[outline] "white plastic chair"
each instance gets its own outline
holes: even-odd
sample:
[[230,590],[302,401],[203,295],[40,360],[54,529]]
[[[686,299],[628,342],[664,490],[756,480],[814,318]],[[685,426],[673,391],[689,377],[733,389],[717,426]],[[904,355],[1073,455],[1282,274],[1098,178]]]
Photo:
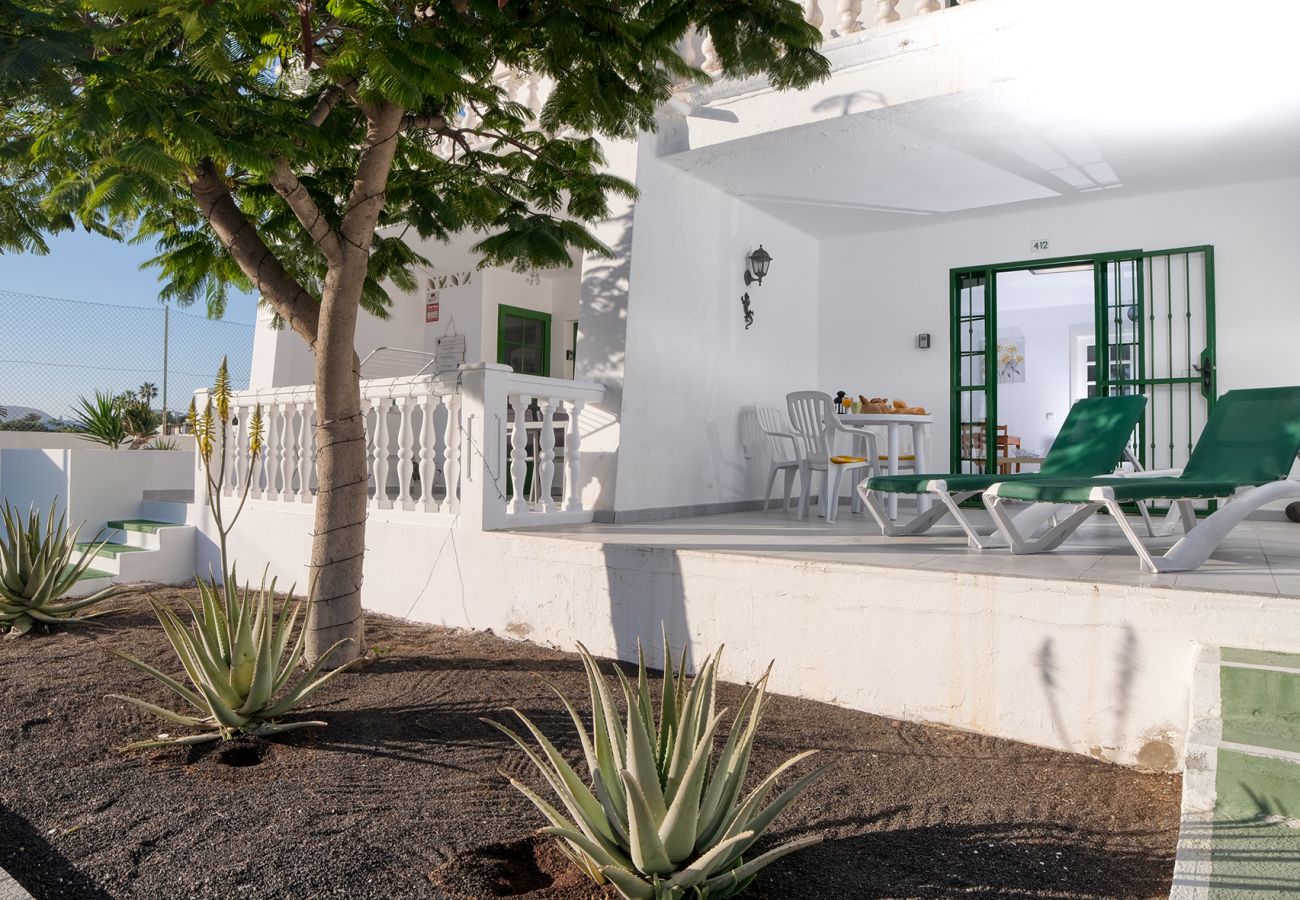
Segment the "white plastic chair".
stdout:
[[795,477],[800,474],[801,465],[798,442],[785,411],[777,407],[755,403],[755,413],[759,428],[765,438],[771,461],[763,509],[768,510],[778,473],[783,473],[785,482],[783,510],[789,508]]
[[[811,495],[811,477],[813,472],[823,472],[823,488],[820,499],[821,513],[829,524],[836,520],[840,487],[845,472],[861,472],[863,478],[877,473],[878,451],[874,435],[864,430],[846,428],[836,420],[833,398],[827,393],[815,391],[800,391],[787,394],[789,415],[800,446],[802,485],[800,516],[807,516]],[[838,432],[848,433],[866,443],[865,461],[835,463],[834,435]]]

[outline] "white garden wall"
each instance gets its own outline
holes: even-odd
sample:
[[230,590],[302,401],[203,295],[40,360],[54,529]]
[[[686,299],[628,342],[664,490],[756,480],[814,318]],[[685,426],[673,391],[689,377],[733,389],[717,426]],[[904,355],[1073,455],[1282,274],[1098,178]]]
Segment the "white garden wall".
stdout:
[[195,455],[192,444],[185,450],[31,449],[0,449],[0,493],[6,501],[24,510],[33,505],[44,513],[56,500],[60,510],[67,509],[69,524],[83,523],[81,534],[88,539],[102,529],[108,520],[140,517],[145,491],[189,491],[194,485]]
[[[726,642],[721,675],[731,681],[752,681],[774,659],[773,690],[903,719],[939,723],[1122,763],[1170,770],[1181,764],[1196,643],[1287,651],[1300,627],[1300,606],[1252,595],[862,566],[568,540],[539,534],[454,530],[426,515],[381,511],[368,516],[365,603],[370,610],[453,627],[483,629],[572,651],[580,640],[595,653],[634,661],[639,637],[656,657],[661,620],[675,643],[689,641],[694,660]],[[283,586],[306,583],[312,521],[310,508],[251,500],[229,546],[242,572],[258,572],[268,563]],[[200,538],[199,571],[215,560],[210,527]]]
[[[935,460],[946,461],[949,378],[949,273],[952,268],[1029,259],[1034,241],[1050,240],[1050,257],[1139,248],[1149,250],[1209,243],[1215,247],[1219,390],[1300,383],[1300,258],[1293,245],[1300,226],[1300,179],[1285,179],[1134,197],[1106,198],[1068,204],[1041,203],[1032,208],[826,241],[821,248],[819,385],[832,390],[861,385],[929,407],[940,415],[935,433]],[[916,334],[932,333],[932,349],[916,349]]]

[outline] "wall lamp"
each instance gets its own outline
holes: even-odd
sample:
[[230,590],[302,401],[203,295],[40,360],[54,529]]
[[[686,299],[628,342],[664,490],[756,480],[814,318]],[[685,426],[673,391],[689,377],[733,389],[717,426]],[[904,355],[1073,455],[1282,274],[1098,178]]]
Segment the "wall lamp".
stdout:
[[767,276],[772,259],[771,255],[760,244],[757,250],[753,251],[746,259],[746,270],[744,274],[744,282],[747,287],[756,282],[761,286],[763,279]]
[[[747,287],[755,283],[761,287],[763,278],[767,276],[772,259],[771,255],[760,244],[758,248],[746,257],[746,266],[744,274],[744,282]],[[751,301],[747,291],[741,298],[746,331],[752,326],[754,319],[754,313],[751,307]]]

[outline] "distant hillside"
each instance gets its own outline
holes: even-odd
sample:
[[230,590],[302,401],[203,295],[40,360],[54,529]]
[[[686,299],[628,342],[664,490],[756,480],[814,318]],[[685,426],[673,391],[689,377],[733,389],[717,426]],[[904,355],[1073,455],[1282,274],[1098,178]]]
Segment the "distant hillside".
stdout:
[[57,421],[54,417],[43,411],[38,409],[22,406],[12,405],[0,402],[0,408],[7,411],[4,421],[14,421],[22,419],[32,414],[38,415],[42,423],[47,424]]

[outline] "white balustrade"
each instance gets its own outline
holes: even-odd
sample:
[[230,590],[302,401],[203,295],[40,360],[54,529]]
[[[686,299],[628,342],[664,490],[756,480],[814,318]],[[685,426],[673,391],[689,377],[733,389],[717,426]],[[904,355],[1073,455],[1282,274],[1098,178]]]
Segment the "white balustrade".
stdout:
[[824,16],[820,7],[819,0],[807,0],[804,4],[804,20],[819,30],[821,30],[824,23]]
[[839,0],[837,10],[839,14],[839,18],[837,26],[838,34],[842,36],[858,32],[864,29],[859,19],[862,9],[862,0]]
[[[516,525],[591,521],[591,512],[583,506],[582,417],[584,408],[603,399],[603,387],[589,383],[516,375],[504,366],[474,365],[445,375],[371,380],[361,382],[361,408],[366,424],[366,449],[372,513],[443,515],[460,527],[491,529]],[[263,502],[313,504],[317,487],[314,389],[307,385],[237,393],[232,399],[225,476],[219,488],[225,493],[241,494],[246,483],[251,499]],[[263,451],[254,459],[247,452],[252,415],[260,403],[264,422]],[[196,476],[196,497],[204,497],[201,471]]]

